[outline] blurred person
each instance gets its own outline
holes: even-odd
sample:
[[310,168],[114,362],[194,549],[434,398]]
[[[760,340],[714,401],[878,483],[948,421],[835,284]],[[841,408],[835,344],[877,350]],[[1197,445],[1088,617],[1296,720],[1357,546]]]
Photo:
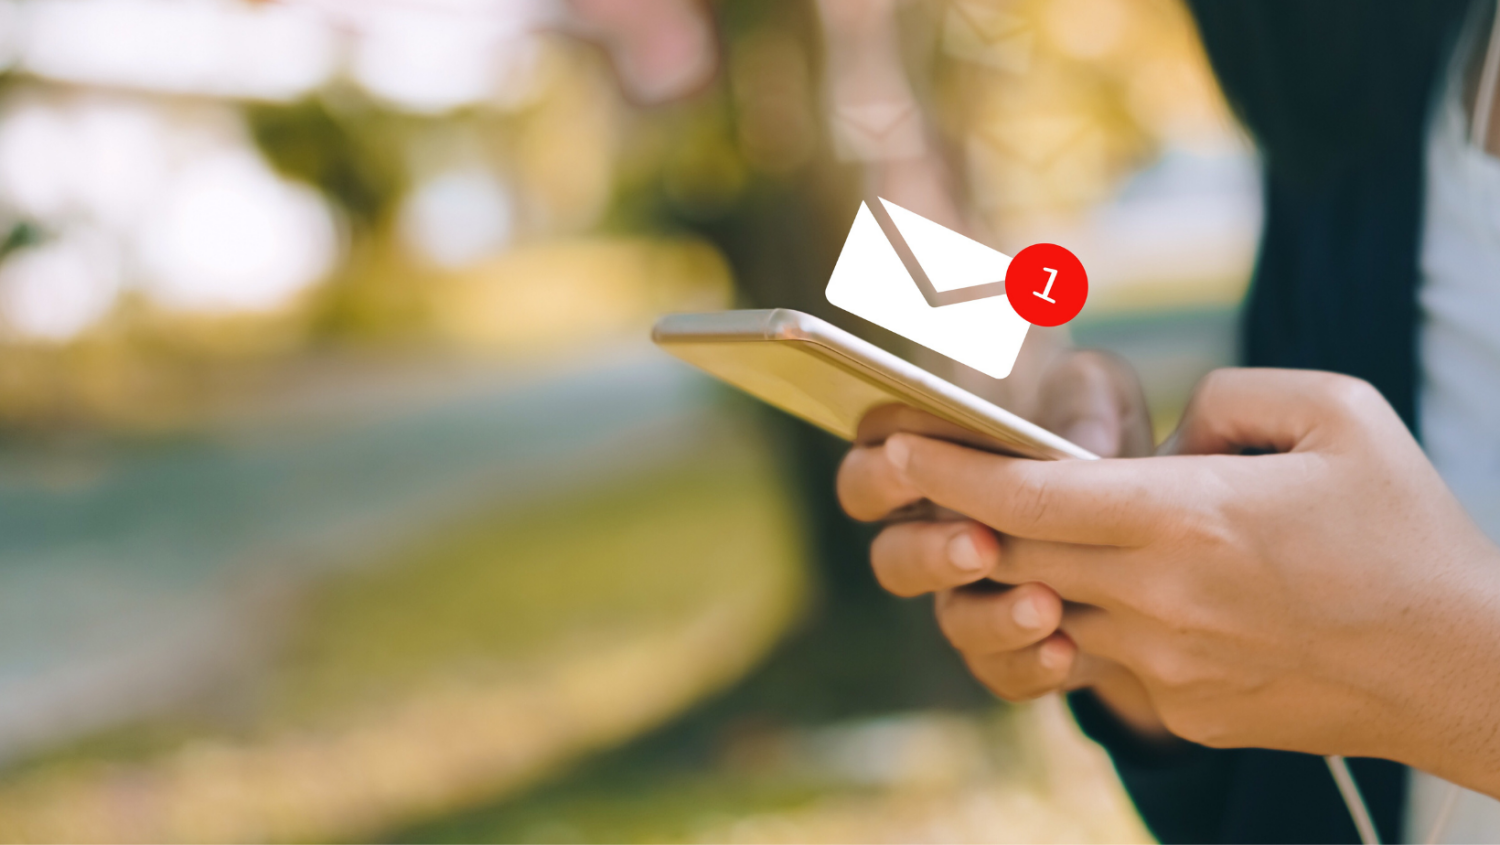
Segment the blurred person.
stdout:
[[[869,520],[923,497],[979,520],[893,525],[876,539],[871,558],[882,584],[904,596],[936,591],[941,626],[985,684],[1005,698],[1026,698],[1063,688],[1086,732],[1105,745],[1148,824],[1163,841],[1359,841],[1320,754],[1364,755],[1351,765],[1384,840],[1424,839],[1444,815],[1450,841],[1500,840],[1500,733],[1500,550],[1500,365],[1500,121],[1494,120],[1500,59],[1494,0],[1409,3],[1342,0],[1317,4],[1238,0],[1190,3],[1222,87],[1263,153],[1266,218],[1258,266],[1244,314],[1243,358],[1248,365],[1333,371],[1359,377],[1271,369],[1220,372],[1201,384],[1179,430],[1154,458],[1093,464],[1015,462],[908,435],[850,452],[840,482],[848,511]],[[990,577],[1010,590],[954,589]],[[1436,775],[1469,788],[1457,802]]]

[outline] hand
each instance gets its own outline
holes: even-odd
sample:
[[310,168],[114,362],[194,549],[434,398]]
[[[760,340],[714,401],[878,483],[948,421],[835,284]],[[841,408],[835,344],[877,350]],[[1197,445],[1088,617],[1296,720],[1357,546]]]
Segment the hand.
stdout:
[[[907,522],[887,527],[876,540],[871,553],[876,576],[887,590],[904,597],[936,592],[938,623],[979,680],[1003,699],[1020,700],[1059,690],[1090,686],[1128,724],[1149,737],[1165,733],[1139,683],[1117,664],[1079,651],[1069,637],[1058,631],[1065,604],[1055,591],[1043,583],[1023,583],[1008,589],[980,589],[999,562],[1001,543],[992,530],[972,520]],[[1101,353],[1075,350],[1058,355],[1044,373],[1030,412],[1037,422],[1104,456],[1148,455],[1153,442],[1143,396],[1131,370],[1122,361]],[[885,517],[907,490],[897,485],[881,450],[863,447],[850,453],[840,473],[840,495],[849,514],[868,521]],[[863,426],[862,444],[875,445],[891,430],[923,421],[873,414]],[[934,419],[917,430],[940,431]]]
[[[1211,746],[1251,746],[1396,759],[1496,796],[1500,789],[1500,554],[1469,520],[1390,407],[1366,382],[1321,372],[1224,369],[1204,380],[1163,457],[1129,460],[1041,462],[1003,458],[912,435],[895,435],[876,451],[884,458],[881,482],[857,482],[889,507],[924,498],[975,517],[1003,535],[990,557],[997,581],[1045,583],[1070,601],[1060,627],[1080,649],[1124,666],[1143,683],[1156,710],[1172,733]],[[862,462],[867,478],[879,464],[873,453]],[[1274,454],[1239,455],[1249,447]]]

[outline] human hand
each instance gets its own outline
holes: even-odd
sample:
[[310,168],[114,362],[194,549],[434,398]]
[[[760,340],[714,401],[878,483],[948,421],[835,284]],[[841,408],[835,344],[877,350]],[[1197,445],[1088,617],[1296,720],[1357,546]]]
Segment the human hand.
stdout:
[[[1214,747],[1251,746],[1396,759],[1490,794],[1500,794],[1500,671],[1500,555],[1467,517],[1387,403],[1366,382],[1307,371],[1223,370],[1205,379],[1163,457],[1129,461],[1027,461],[996,456],[913,435],[895,435],[865,456],[847,485],[888,508],[924,498],[974,517],[1002,535],[991,551],[992,579],[1015,583],[1042,582],[1070,601],[1059,628],[1083,651],[1120,664],[1141,681],[1171,733]],[[1274,454],[1238,455],[1248,447]]]
[[[906,522],[886,527],[871,549],[876,577],[887,590],[904,597],[936,592],[938,623],[979,680],[1003,699],[1020,700],[1059,690],[1088,686],[1128,724],[1147,736],[1165,733],[1138,682],[1117,664],[1080,651],[1058,628],[1063,616],[1064,601],[1046,583],[1025,583],[1003,590],[987,579],[998,563],[1001,542],[991,529],[973,520]],[[1045,371],[1029,409],[1036,422],[1103,456],[1139,456],[1151,452],[1152,436],[1144,399],[1133,372],[1121,361],[1103,353],[1075,350],[1058,355]],[[886,460],[878,448],[857,448],[848,456],[840,473],[840,495],[846,508],[856,519],[883,519],[894,509]],[[864,446],[876,446],[893,427],[941,433],[938,421],[871,417],[862,428]]]

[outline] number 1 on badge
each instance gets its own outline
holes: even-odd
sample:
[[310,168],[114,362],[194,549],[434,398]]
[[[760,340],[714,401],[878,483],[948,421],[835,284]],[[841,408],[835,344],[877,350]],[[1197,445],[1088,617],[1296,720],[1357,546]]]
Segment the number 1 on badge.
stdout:
[[1056,304],[1054,300],[1049,296],[1057,276],[1057,270],[1050,268],[1041,268],[1050,275],[1043,292],[1039,292],[1033,291],[1034,295],[1050,303]]

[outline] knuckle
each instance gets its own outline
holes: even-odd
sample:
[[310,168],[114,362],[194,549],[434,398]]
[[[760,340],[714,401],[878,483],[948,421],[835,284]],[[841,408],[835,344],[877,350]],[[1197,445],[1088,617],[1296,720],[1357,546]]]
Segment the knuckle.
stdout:
[[877,583],[886,591],[899,596],[908,597],[914,594],[908,578],[904,577],[907,562],[901,548],[897,528],[893,526],[882,531],[877,535],[871,546],[871,567]]
[[954,648],[965,651],[967,645],[963,619],[964,609],[961,605],[961,600],[955,592],[946,592],[938,594],[934,603],[936,616],[940,632]]
[[1324,383],[1319,391],[1338,409],[1355,413],[1365,411],[1372,407],[1385,404],[1383,397],[1376,388],[1367,381],[1356,377],[1339,374],[1323,374]]
[[1157,625],[1170,637],[1179,637],[1191,633],[1194,626],[1191,619],[1193,604],[1199,598],[1194,590],[1177,578],[1163,577],[1149,589],[1129,591],[1124,598],[1131,608]]
[[1024,473],[1010,491],[1012,505],[1011,509],[1017,524],[1017,530],[1025,532],[1042,524],[1051,505],[1052,495],[1044,473]]
[[1002,655],[1013,654],[1037,639],[1024,633],[1014,621],[1011,599],[1012,593],[972,594],[949,591],[938,595],[935,606],[939,628],[950,644],[961,651],[979,658],[999,659]]
[[966,656],[966,660],[972,673],[996,696],[1008,702],[1020,702],[1035,699],[1055,690],[1060,686],[1061,680],[1048,677],[1035,660],[1034,655],[1026,653],[1007,653],[994,659],[984,660]]
[[[1175,524],[1177,538],[1191,542],[1193,548],[1209,550],[1238,549],[1243,547],[1243,528],[1236,521],[1245,505],[1248,491],[1238,488],[1219,477],[1208,474],[1197,493],[1199,500],[1195,506],[1184,509]],[[1220,463],[1227,460],[1221,456],[1209,456],[1213,462]]]

